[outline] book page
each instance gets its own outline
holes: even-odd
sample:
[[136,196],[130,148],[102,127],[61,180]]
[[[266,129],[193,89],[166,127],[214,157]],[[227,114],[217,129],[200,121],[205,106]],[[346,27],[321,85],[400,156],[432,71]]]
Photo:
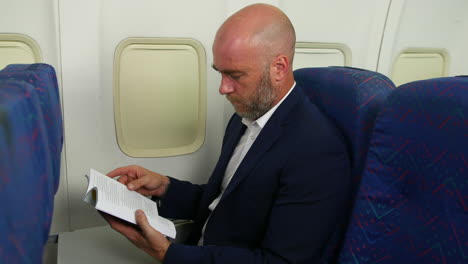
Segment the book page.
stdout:
[[[158,215],[157,207],[156,203],[144,196],[134,191],[128,190],[126,186],[111,178],[92,169],[88,178],[89,181],[87,193],[85,197],[85,201],[93,205],[95,204],[96,209],[107,213],[132,223],[136,224],[135,214],[136,210],[140,209],[143,210],[151,226],[163,234],[172,238],[175,238],[175,228],[172,222]],[[95,198],[95,203],[93,203],[93,198]],[[96,190],[95,194],[92,193]]]

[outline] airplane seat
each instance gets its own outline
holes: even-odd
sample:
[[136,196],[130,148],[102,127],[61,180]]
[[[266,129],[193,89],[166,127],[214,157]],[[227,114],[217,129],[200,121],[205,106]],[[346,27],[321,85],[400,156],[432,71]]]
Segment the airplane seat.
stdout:
[[363,169],[366,155],[375,119],[380,106],[388,95],[395,87],[392,81],[385,76],[379,73],[367,70],[348,67],[334,67],[307,68],[299,69],[294,72],[295,79],[298,84],[305,89],[306,93],[309,97],[327,117],[329,117],[342,132],[347,142],[351,159],[353,181],[358,184]]
[[[367,70],[348,67],[322,67],[320,68],[305,68],[296,70],[294,74],[297,84],[304,88],[306,93],[309,97],[325,115],[329,117],[342,132],[346,141],[351,160],[352,191],[353,196],[358,187],[363,169],[372,130],[374,126],[375,119],[380,108],[387,96],[395,87],[392,81],[382,74]],[[326,254],[332,259],[337,258],[339,253],[341,239],[344,236],[345,230],[339,230],[333,239]],[[350,207],[352,207],[352,201],[350,201]]]
[[362,263],[468,263],[468,125],[468,77],[446,77],[413,82],[400,86],[389,95],[377,117],[367,157],[366,164],[342,251],[339,260],[341,264]]
[[55,192],[58,187],[58,184],[60,172],[60,155],[63,143],[63,125],[60,100],[58,83],[55,70],[51,65],[40,63],[36,63],[34,64],[11,64],[4,68],[1,72],[9,78],[23,80],[32,84],[35,86],[35,92],[37,93],[45,122],[46,134],[50,143],[49,145],[49,149],[52,153],[53,160],[52,161],[54,180]]
[[4,202],[0,208],[0,263],[42,263],[43,250],[49,235],[54,203],[54,196],[58,188],[60,172],[60,158],[63,141],[62,122],[57,80],[53,68],[45,64],[34,64],[30,65],[9,65],[0,72],[0,200]]

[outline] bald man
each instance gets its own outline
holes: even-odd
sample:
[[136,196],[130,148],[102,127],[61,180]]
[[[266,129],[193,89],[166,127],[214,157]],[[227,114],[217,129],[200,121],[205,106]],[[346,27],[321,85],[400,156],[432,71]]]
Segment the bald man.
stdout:
[[166,263],[321,263],[327,261],[324,252],[335,231],[342,225],[349,195],[350,183],[349,163],[342,137],[330,123],[307,98],[300,87],[295,84],[292,67],[294,53],[295,33],[291,22],[281,10],[270,5],[256,4],[242,9],[226,20],[217,32],[213,46],[213,68],[220,73],[222,78],[219,90],[232,103],[236,112],[228,123],[223,141],[221,155],[208,183],[203,185],[196,185],[158,174],[137,166],[121,167],[109,173],[110,177],[121,176],[119,180],[129,188],[160,201],[159,213],[165,217],[194,220],[195,226],[186,245],[171,243],[149,225],[145,216],[140,210],[136,212],[138,228],[121,222],[111,216],[105,215],[112,227],[123,234],[136,245],[157,259]]

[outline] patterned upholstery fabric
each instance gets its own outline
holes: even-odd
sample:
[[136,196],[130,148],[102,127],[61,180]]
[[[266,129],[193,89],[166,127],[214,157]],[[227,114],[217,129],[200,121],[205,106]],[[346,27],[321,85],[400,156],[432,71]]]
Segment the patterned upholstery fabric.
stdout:
[[43,73],[45,70],[51,74],[51,67],[46,65],[27,65],[23,66],[9,66],[0,72],[0,199],[3,203],[0,207],[0,263],[41,263],[44,246],[48,238],[53,210],[54,196],[58,187],[60,168],[60,155],[62,147],[62,124],[58,94],[58,87],[55,77],[46,80]]
[[[385,76],[379,73],[371,71],[346,67],[327,67],[325,68],[307,68],[296,70],[295,75],[296,82],[306,89],[306,93],[309,97],[335,124],[342,132],[347,142],[348,147],[352,164],[353,190],[355,194],[360,181],[365,161],[372,130],[374,126],[375,119],[380,108],[387,96],[395,87],[393,83]],[[331,238],[326,254],[330,262],[335,262],[338,257],[342,239],[346,230],[337,230],[333,238]],[[350,201],[350,212],[351,214],[352,201]],[[343,219],[343,223],[347,223],[348,219]]]
[[340,263],[380,263],[448,263],[455,264],[468,263],[468,77],[453,77],[418,81],[401,86],[392,92],[377,118],[367,158],[365,169],[352,215],[352,219],[340,257]]
[[42,110],[45,123],[46,133],[49,142],[48,146],[52,154],[53,170],[55,188],[58,188],[58,183],[60,172],[60,155],[63,143],[63,129],[59,91],[56,73],[53,67],[46,64],[39,63],[35,64],[16,64],[10,65],[4,68],[1,73],[8,78],[23,80],[34,85],[35,91],[38,96]]
[[347,141],[352,161],[352,173],[356,186],[360,179],[364,165],[369,142],[377,113],[381,105],[391,90],[395,88],[393,82],[383,75],[376,72],[361,69],[345,67],[325,67],[323,68],[307,68],[296,70],[294,74],[297,83],[306,88],[306,92],[311,100],[340,128]]

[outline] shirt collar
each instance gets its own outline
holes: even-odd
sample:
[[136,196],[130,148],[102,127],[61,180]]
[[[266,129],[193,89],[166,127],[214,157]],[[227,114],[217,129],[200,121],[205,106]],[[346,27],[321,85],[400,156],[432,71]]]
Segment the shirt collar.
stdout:
[[281,104],[288,96],[295,87],[296,86],[296,82],[294,82],[291,88],[288,92],[280,101],[261,117],[254,121],[244,118],[242,118],[242,123],[248,127],[256,123],[261,129],[263,128],[274,113],[276,110]]

